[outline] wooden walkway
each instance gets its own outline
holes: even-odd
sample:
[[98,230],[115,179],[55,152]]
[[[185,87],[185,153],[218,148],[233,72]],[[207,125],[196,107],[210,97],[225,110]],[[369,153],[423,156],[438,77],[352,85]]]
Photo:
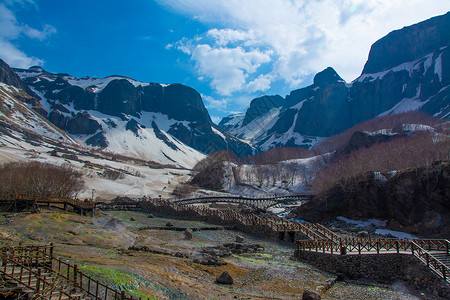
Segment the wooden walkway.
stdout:
[[232,196],[212,196],[196,197],[175,199],[171,199],[170,201],[179,205],[186,205],[212,203],[232,203],[241,204],[257,210],[265,211],[272,207],[277,207],[283,205],[296,204],[294,203],[304,202],[311,199],[312,195],[308,194],[300,194],[296,195],[275,196],[267,197],[254,197]]
[[298,231],[308,239],[296,241],[298,251],[307,251],[327,253],[331,255],[375,255],[391,253],[400,253],[412,255],[421,261],[437,275],[448,283],[450,283],[450,241],[443,239],[419,239],[409,240],[405,239],[369,238],[361,238],[340,235],[317,223],[299,223],[277,217],[261,217],[251,213],[243,214],[233,211],[226,211],[211,209],[204,206],[194,206],[168,200],[155,198],[147,200],[156,206],[168,206],[177,211],[187,211],[192,210],[203,216],[216,216],[225,221],[230,221],[248,226],[268,226],[274,231],[284,234],[287,233],[294,237]]
[[127,294],[125,290],[120,290],[112,288],[85,274],[79,270],[76,264],[72,264],[53,256],[53,245],[45,246],[38,246],[34,245],[22,246],[16,246],[0,247],[0,276],[10,287],[11,291],[15,291],[22,295],[27,293],[30,298],[51,300],[56,299],[75,299],[79,300],[84,299],[107,300],[134,300],[139,299]]
[[15,212],[23,210],[39,211],[39,206],[44,205],[48,207],[54,206],[63,209],[67,211],[70,207],[73,211],[82,215],[95,214],[95,203],[92,201],[84,201],[76,199],[68,198],[61,198],[57,197],[16,194],[12,195],[8,194],[0,194],[0,203],[4,204],[8,207],[6,211],[15,211]]

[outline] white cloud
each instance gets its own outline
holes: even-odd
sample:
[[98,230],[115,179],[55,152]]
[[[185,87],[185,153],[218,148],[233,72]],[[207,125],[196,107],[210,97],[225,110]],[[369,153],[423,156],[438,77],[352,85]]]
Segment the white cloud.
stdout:
[[207,36],[209,36],[213,38],[218,46],[226,46],[231,43],[241,42],[245,42],[245,45],[251,45],[256,43],[256,39],[255,34],[253,30],[245,31],[241,30],[225,29],[217,30],[219,29],[212,29],[207,32]]
[[35,57],[31,57],[27,55],[16,47],[11,43],[0,38],[0,58],[7,62],[11,66],[21,68],[28,68],[35,65],[43,65],[43,61]]
[[[211,26],[205,35],[210,41],[198,40],[198,36],[185,39],[182,44],[189,47],[182,50],[194,59],[200,73],[211,80],[211,86],[221,93],[230,94],[246,87],[259,86],[263,88],[270,86],[269,81],[280,79],[292,87],[304,86],[303,80],[309,75],[314,74],[329,66],[334,67],[342,77],[348,81],[355,79],[361,72],[372,44],[377,40],[391,31],[416,23],[436,15],[443,14],[450,10],[450,1],[446,0],[313,0],[248,0],[244,1],[236,0],[159,0],[160,4]],[[227,61],[233,54],[259,53],[267,54],[273,64],[272,69],[258,81],[259,75],[254,69],[248,71],[240,67],[241,63],[239,57],[237,62]],[[220,62],[213,59],[224,59],[223,67]],[[226,67],[232,68],[227,74]],[[254,63],[257,68],[262,63]],[[217,66],[219,71],[211,70]]]
[[269,89],[270,89],[273,76],[269,74],[263,75],[265,74],[260,74],[258,77],[251,81],[245,86],[245,90],[251,93],[259,91],[265,91]]
[[210,96],[205,95],[201,95],[203,100],[206,102],[205,107],[209,109],[216,109],[222,111],[226,111],[229,103],[231,101],[228,99],[224,99],[218,100]]
[[221,120],[223,118],[216,116],[211,116],[211,119],[213,123],[218,124]]
[[[56,33],[56,29],[50,25],[44,25],[42,30],[35,29],[25,24],[20,24],[17,20],[13,12],[3,4],[0,4],[0,57],[12,66],[22,68],[27,68],[33,65],[43,65],[43,60],[27,55],[16,46],[13,41],[22,36],[42,41],[52,34]],[[34,5],[34,1],[8,1],[9,4],[12,5],[17,3],[23,5],[28,3]]]
[[258,49],[253,49],[247,50],[241,47],[232,48],[211,46],[207,44],[181,44],[178,48],[187,54],[190,54],[193,61],[195,61],[196,67],[201,76],[211,79],[210,86],[222,95],[229,95],[244,88],[248,77],[252,74],[256,72],[259,67],[263,64],[271,61],[271,51],[262,51]]

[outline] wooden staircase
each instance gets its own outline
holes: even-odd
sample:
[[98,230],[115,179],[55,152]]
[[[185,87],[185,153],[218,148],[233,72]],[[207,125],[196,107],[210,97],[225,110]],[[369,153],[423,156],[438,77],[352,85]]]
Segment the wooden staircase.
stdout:
[[110,300],[138,300],[132,296],[126,295],[125,291],[112,288],[94,279],[80,271],[76,264],[69,263],[53,256],[53,245],[48,246],[28,246],[0,247],[0,278],[3,282],[5,287],[1,290],[3,294],[11,293],[20,294],[25,299],[39,299],[52,300],[56,299],[61,300],[66,299],[83,300],[81,299]]

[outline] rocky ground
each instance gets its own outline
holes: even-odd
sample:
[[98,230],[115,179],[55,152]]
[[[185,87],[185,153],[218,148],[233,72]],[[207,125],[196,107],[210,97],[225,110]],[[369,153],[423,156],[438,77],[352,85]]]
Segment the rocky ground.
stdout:
[[[254,238],[245,234],[226,229],[212,228],[210,224],[158,216],[152,217],[140,212],[112,212],[98,213],[95,218],[85,217],[56,210],[44,210],[35,214],[0,214],[0,239],[2,244],[12,244],[20,242],[41,244],[54,242],[56,254],[72,262],[78,263],[82,270],[114,286],[123,285],[136,296],[152,299],[299,299],[305,289],[320,291],[323,299],[416,299],[400,284],[389,286],[379,286],[340,282],[329,284],[335,281],[335,276],[321,271],[313,267],[290,259],[294,249],[290,246]],[[232,285],[216,283],[216,278],[226,270],[234,280]],[[211,256],[220,263],[207,264]],[[192,228],[191,232],[187,233],[179,228]],[[236,242],[237,235],[243,238],[243,242]],[[171,227],[178,230],[161,230],[166,227]]]

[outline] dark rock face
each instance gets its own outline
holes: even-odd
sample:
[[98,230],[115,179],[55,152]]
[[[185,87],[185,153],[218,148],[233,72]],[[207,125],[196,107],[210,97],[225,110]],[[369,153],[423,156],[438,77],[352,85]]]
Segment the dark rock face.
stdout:
[[179,150],[179,148],[172,142],[168,139],[166,135],[164,135],[158,127],[156,123],[153,120],[152,125],[152,127],[156,136],[161,140],[165,142],[164,143],[172,149],[175,150]]
[[139,132],[140,126],[136,120],[132,119],[129,121],[128,121],[125,127],[125,129],[132,132],[138,137],[139,137]]
[[325,87],[339,83],[343,83],[344,81],[337,73],[333,68],[329,67],[324,70],[320,72],[314,77],[313,84],[316,86],[321,87]]
[[354,178],[339,182],[324,194],[317,196],[308,203],[298,208],[297,213],[298,217],[310,221],[320,221],[342,216],[352,219],[368,219],[372,218],[386,220],[390,229],[399,230],[428,236],[445,237],[450,236],[450,187],[450,162],[442,162],[430,166],[403,170],[394,175],[386,173],[376,176],[372,173],[367,173]]
[[[354,125],[381,115],[416,110],[441,118],[450,118],[450,13],[392,32],[372,45],[368,60],[361,76],[348,85],[332,68],[328,68],[317,74],[312,85],[291,92],[286,98],[274,125],[267,130],[267,134],[262,141],[257,140],[258,145],[262,145],[271,138],[275,138],[287,134],[294,135],[327,137],[344,131]],[[273,144],[270,146],[285,146],[293,141],[282,138],[282,144]],[[241,133],[238,128],[232,127],[233,131]]]
[[161,105],[164,93],[164,87],[159,84],[153,83],[149,85],[139,89],[142,94],[141,98],[142,102],[142,109],[145,111],[153,112],[157,112],[161,111]]
[[413,61],[440,48],[450,44],[450,12],[442,16],[435,17],[425,21],[390,33],[372,45],[369,56],[362,73],[375,73],[393,68],[405,62]]
[[89,145],[96,147],[105,148],[108,146],[108,143],[105,136],[104,136],[103,132],[99,132],[88,139],[86,140],[86,144]]
[[76,110],[91,110],[95,109],[94,104],[95,104],[94,99],[94,94],[83,89],[77,86],[70,86],[58,92],[55,96],[55,100],[59,100],[62,103],[66,104],[73,103]]
[[[274,133],[285,133],[294,125],[294,132],[306,135],[317,136],[329,136],[341,132],[349,127],[351,123],[350,110],[348,102],[348,94],[349,92],[344,80],[331,68],[327,68],[315,76],[313,85],[302,89],[293,91],[286,99],[283,111],[280,114],[280,118],[270,131]],[[302,105],[298,104],[303,101]]]
[[[98,111],[104,114],[118,117],[123,121],[127,122],[125,129],[131,131],[139,138],[139,128],[145,128],[140,119],[144,111],[165,114],[169,119],[181,121],[175,124],[166,132],[187,145],[206,154],[225,149],[230,150],[240,156],[253,154],[253,148],[219,129],[213,124],[198,92],[191,88],[180,84],[163,85],[155,83],[147,83],[135,86],[136,82],[126,77],[116,76],[103,88],[101,79],[93,78],[86,78],[78,79],[66,74],[52,74],[39,67],[33,67],[27,70],[21,69],[12,69],[1,60],[0,67],[0,79],[8,84],[19,86],[37,98],[23,99],[37,111],[63,130],[73,134],[96,134],[86,140],[87,145],[106,147],[108,144],[105,133],[95,133],[102,127],[86,111]],[[156,136],[161,139],[171,148],[175,150],[180,150],[161,130],[154,121],[152,126]],[[41,106],[39,97],[33,93],[28,86],[32,87],[44,95],[48,105],[47,111]],[[102,122],[106,125],[104,130],[117,128],[117,124],[113,121],[108,119]],[[13,70],[23,74],[24,82]],[[90,80],[93,84],[88,86]]]
[[48,120],[54,124],[61,129],[65,130],[67,124],[68,118],[66,117],[57,110],[53,110],[48,116]]
[[390,141],[395,138],[399,137],[404,135],[397,134],[393,135],[380,133],[376,134],[372,134],[367,132],[356,131],[353,134],[348,143],[341,152],[344,154],[348,154],[358,149],[363,148],[368,148],[375,144],[382,143]]
[[37,97],[37,95],[33,92],[31,90],[21,79],[10,67],[7,63],[0,59],[0,82],[13,86],[24,91],[28,94],[33,97]]
[[200,94],[192,88],[179,84],[172,84],[164,88],[164,94],[160,108],[160,112],[167,115],[171,118],[177,120],[184,120],[192,122],[212,124],[211,120],[207,111],[203,104]]
[[67,129],[69,133],[74,134],[92,134],[96,132],[97,130],[101,129],[101,125],[96,121],[90,117],[90,115],[86,112],[82,113],[79,113],[73,118],[68,121],[67,125]]
[[281,107],[284,101],[284,99],[279,95],[275,95],[273,96],[264,96],[256,98],[251,101],[250,106],[247,110],[244,118],[242,126],[244,126],[248,124],[255,119],[267,113],[274,108]]
[[350,111],[348,107],[348,89],[342,79],[331,69],[329,68],[315,76],[314,82],[319,82],[317,86],[313,85],[314,95],[312,101],[305,101],[297,117],[297,121],[295,125],[294,131],[305,135],[322,136],[329,136],[341,132],[349,127],[351,123]]
[[102,113],[115,116],[119,116],[123,113],[129,115],[137,116],[137,114],[141,109],[139,98],[137,91],[133,85],[128,80],[124,79],[115,79],[108,83],[108,84],[98,95],[98,110]]

